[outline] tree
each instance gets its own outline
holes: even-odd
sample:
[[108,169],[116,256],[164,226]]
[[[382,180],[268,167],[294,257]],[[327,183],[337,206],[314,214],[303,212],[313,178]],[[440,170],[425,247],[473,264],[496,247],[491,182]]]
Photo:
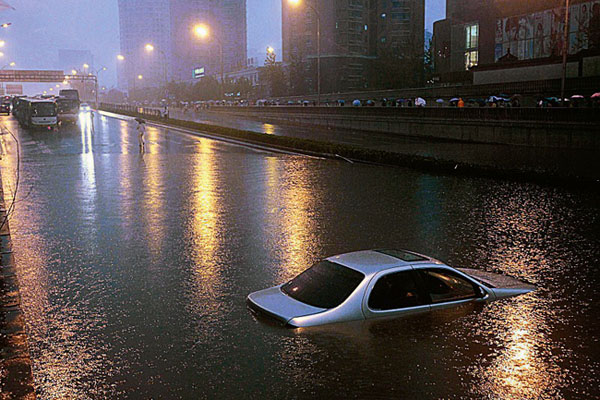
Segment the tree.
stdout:
[[433,44],[433,39],[429,39],[429,44],[426,49],[424,55],[424,76],[425,82],[429,82],[432,80],[434,72],[434,67]]
[[389,47],[382,50],[374,62],[371,77],[372,82],[371,86],[378,89],[390,89],[410,87],[414,87],[420,84],[423,72],[423,55],[416,56],[403,54],[396,48]]
[[276,54],[272,48],[267,48],[267,56],[265,61],[264,74],[264,78],[268,87],[271,96],[276,97],[287,95],[287,87],[284,70],[281,64],[276,61]]

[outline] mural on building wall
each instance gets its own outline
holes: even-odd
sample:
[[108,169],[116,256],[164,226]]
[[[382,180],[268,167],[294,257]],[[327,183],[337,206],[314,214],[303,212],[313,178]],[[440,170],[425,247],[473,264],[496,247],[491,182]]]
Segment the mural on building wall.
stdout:
[[[564,8],[556,8],[535,13],[498,19],[496,25],[495,60],[505,57],[522,60],[534,59],[562,55],[564,36]],[[583,50],[592,49],[600,49],[600,0],[596,0],[570,6],[568,45],[569,54],[575,54]]]

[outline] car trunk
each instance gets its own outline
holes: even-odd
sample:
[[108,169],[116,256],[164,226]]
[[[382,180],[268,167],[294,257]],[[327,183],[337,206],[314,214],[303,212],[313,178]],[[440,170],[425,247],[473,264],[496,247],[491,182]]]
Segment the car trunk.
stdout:
[[286,325],[292,318],[314,314],[325,311],[326,309],[311,306],[307,304],[298,301],[288,296],[281,291],[279,286],[251,293],[247,299],[249,307],[255,312],[272,318]]
[[506,297],[510,297],[534,291],[536,287],[528,283],[506,275],[494,273],[468,268],[456,268],[460,271],[478,280],[492,290],[498,299]]

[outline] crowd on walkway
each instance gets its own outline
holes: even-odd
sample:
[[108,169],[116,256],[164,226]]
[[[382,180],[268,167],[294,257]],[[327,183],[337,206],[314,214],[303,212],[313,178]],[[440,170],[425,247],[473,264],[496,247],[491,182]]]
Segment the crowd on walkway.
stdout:
[[243,99],[199,101],[173,101],[169,102],[165,100],[152,102],[132,102],[131,105],[142,107],[148,106],[160,109],[162,117],[168,117],[168,105],[184,110],[184,114],[188,112],[196,112],[214,107],[237,107],[256,106],[260,107],[281,106],[312,107],[310,106],[342,107],[346,106],[357,107],[445,107],[465,108],[482,107],[500,108],[523,107],[564,107],[587,108],[600,108],[600,91],[590,96],[574,95],[562,100],[558,97],[525,98],[519,94],[510,95],[506,94],[491,95],[486,97],[464,97],[458,96],[447,98],[426,99],[422,97],[408,98],[393,98],[367,99],[357,98],[351,101],[343,99],[334,100],[326,99],[317,104],[317,100],[296,100],[262,99],[254,101],[250,101]]

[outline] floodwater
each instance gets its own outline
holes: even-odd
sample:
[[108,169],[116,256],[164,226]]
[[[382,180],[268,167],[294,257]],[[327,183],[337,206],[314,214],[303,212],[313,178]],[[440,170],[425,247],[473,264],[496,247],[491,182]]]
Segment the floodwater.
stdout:
[[[40,399],[256,398],[583,399],[600,398],[600,308],[597,295],[600,284],[600,200],[597,193],[494,180],[430,175],[411,170],[379,167],[259,151],[148,126],[145,155],[139,152],[134,121],[97,115],[92,132],[89,118],[82,118],[81,125],[56,132],[21,131],[11,117],[1,120],[21,141],[20,177],[11,229],[37,391]],[[480,268],[525,279],[540,287],[536,292],[512,299],[404,319],[349,323],[309,329],[287,329],[256,320],[244,305],[248,293],[289,280],[321,257],[367,248],[406,248],[427,254],[457,266]],[[7,132],[0,139],[2,176],[8,204],[17,182],[16,144]]]

